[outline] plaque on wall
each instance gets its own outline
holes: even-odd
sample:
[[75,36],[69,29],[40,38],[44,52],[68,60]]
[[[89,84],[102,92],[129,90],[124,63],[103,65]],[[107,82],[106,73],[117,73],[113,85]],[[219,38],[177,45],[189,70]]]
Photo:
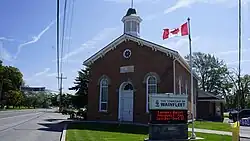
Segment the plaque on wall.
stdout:
[[134,66],[124,66],[120,67],[120,73],[125,73],[134,72]]

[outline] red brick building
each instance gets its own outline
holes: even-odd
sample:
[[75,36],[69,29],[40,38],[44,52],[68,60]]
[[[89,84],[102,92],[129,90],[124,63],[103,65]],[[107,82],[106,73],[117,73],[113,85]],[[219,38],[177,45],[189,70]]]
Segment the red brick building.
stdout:
[[[144,123],[148,123],[148,94],[167,93],[182,94],[186,94],[190,95],[190,75],[189,66],[186,61],[182,58],[178,52],[143,39],[139,37],[140,29],[140,23],[142,20],[136,13],[135,9],[130,8],[122,20],[124,24],[124,34],[116,39],[96,53],[84,62],[84,65],[91,66],[90,73],[91,76],[88,88],[88,119],[91,120],[118,121],[127,121]],[[194,77],[194,101],[196,101],[197,89],[197,79]],[[189,105],[191,100],[189,95]]]

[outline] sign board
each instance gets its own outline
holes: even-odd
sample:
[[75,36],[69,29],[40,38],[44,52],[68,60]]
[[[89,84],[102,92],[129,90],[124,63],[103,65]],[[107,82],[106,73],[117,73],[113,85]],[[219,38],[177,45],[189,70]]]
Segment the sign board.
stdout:
[[152,110],[150,116],[150,123],[155,124],[186,124],[187,122],[187,110]]
[[179,110],[187,110],[188,108],[188,99],[187,95],[183,95],[165,94],[153,94],[149,95],[149,110],[162,110],[166,109]]
[[120,67],[120,73],[125,73],[134,72],[134,66],[124,66]]
[[188,126],[187,121],[188,113],[188,96],[186,95],[175,95],[171,93],[166,93],[162,94],[153,94],[149,95],[149,106],[150,116],[149,135],[149,139],[147,140],[181,140],[183,141],[188,139]]
[[188,124],[149,124],[149,139],[147,140],[153,141],[151,140],[172,141],[183,141],[188,139]]

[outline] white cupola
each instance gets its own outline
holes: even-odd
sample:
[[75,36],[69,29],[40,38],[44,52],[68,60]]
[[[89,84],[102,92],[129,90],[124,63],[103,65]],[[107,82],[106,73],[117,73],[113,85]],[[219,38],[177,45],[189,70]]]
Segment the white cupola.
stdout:
[[124,24],[124,33],[127,34],[138,37],[140,37],[140,23],[142,20],[139,15],[136,14],[136,10],[132,8],[129,8],[126,14],[122,19],[122,21]]

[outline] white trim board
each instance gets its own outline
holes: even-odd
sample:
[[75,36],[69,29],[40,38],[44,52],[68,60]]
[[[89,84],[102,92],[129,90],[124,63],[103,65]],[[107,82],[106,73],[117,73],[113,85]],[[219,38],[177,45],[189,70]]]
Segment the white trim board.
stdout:
[[[105,54],[112,50],[114,50],[120,43],[125,42],[130,40],[135,42],[138,43],[139,46],[144,47],[144,46],[149,47],[154,51],[159,51],[164,53],[168,56],[172,57],[173,59],[177,59],[177,60],[190,74],[190,68],[188,64],[180,54],[176,51],[169,49],[165,47],[151,42],[138,37],[132,36],[127,34],[123,34],[105,47],[100,50],[82,63],[86,66],[89,66],[96,61],[96,60],[105,56]],[[197,80],[199,79],[197,75],[194,72],[194,76]]]

